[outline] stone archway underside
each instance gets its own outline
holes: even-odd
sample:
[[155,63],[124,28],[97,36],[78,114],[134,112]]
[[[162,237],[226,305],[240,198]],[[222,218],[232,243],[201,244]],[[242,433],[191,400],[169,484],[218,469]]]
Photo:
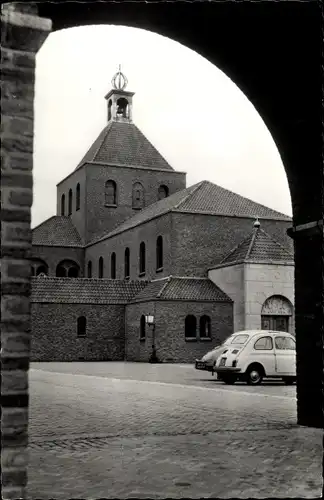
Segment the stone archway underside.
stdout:
[[[32,202],[33,105],[35,70],[35,55],[51,30],[51,20],[55,29],[88,24],[120,24],[148,29],[169,37],[195,50],[225,72],[240,88],[255,106],[271,132],[281,154],[287,174],[293,203],[293,227],[290,233],[295,242],[295,311],[297,354],[297,398],[298,424],[323,428],[323,302],[323,174],[321,154],[321,111],[320,64],[321,18],[320,5],[316,2],[197,2],[193,4],[186,2],[135,2],[125,5],[115,2],[109,3],[41,2],[37,4],[5,4],[2,11],[2,133],[2,260],[1,264],[2,282],[2,407],[2,472],[3,494],[11,498],[25,498],[27,461],[25,451],[27,435],[29,346],[30,340],[30,265],[28,260],[30,248],[30,209]],[[22,458],[17,465],[13,460],[12,445]],[[11,425],[15,418],[15,432]]]

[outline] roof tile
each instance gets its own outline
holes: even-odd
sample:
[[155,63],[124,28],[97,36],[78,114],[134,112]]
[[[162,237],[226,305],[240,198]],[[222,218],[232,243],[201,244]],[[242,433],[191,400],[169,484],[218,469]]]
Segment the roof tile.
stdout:
[[35,245],[63,246],[64,247],[82,247],[82,242],[79,233],[68,216],[53,216],[36,227],[32,231],[32,244]]

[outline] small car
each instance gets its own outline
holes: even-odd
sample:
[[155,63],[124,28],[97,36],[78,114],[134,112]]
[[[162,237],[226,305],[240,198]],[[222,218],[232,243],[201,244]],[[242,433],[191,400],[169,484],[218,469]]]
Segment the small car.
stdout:
[[[214,369],[216,365],[217,360],[222,352],[223,352],[225,347],[230,344],[235,345],[232,343],[236,335],[232,335],[216,346],[211,350],[204,355],[200,360],[196,359],[195,364],[195,368],[198,370],[210,371],[214,376]],[[222,378],[219,375],[218,378]]]
[[280,378],[288,385],[293,384],[296,380],[296,349],[295,338],[290,334],[286,332],[271,331],[265,330],[254,330],[252,331],[242,331],[235,334],[231,344],[227,344],[218,358],[214,370],[223,381],[228,384],[233,384],[237,381],[241,380],[250,385],[259,385],[265,377]]

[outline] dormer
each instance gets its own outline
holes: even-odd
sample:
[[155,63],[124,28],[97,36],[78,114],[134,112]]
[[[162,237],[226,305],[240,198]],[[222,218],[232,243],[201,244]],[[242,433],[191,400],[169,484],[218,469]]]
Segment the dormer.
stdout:
[[126,77],[121,71],[120,65],[119,69],[112,79],[112,90],[104,97],[107,101],[107,112],[108,123],[112,121],[124,122],[128,123],[132,123],[132,99],[134,95],[134,92],[130,92],[125,90],[128,82]]

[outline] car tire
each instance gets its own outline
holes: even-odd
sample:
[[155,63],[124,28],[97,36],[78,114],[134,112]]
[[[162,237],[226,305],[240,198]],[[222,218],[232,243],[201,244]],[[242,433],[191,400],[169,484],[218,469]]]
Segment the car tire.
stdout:
[[225,384],[230,385],[234,385],[237,380],[237,376],[233,375],[222,375],[222,377],[221,379]]
[[295,381],[295,377],[283,377],[283,380],[286,385],[293,385]]
[[248,385],[260,385],[262,382],[264,376],[264,372],[261,366],[253,366],[249,367],[246,373],[246,381]]

